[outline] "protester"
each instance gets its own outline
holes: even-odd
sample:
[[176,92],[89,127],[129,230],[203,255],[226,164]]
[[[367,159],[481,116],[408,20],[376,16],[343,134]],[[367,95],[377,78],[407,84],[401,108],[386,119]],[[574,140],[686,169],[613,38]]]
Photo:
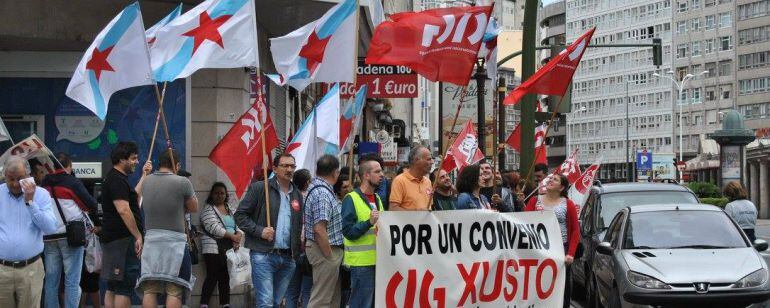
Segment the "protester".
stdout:
[[[96,214],[98,212],[96,200],[89,194],[83,183],[70,173],[72,162],[68,155],[61,153],[56,156],[61,165],[51,174],[45,176],[40,185],[48,190],[52,197],[52,205],[57,221],[57,231],[44,236],[45,246],[44,250],[45,276],[45,307],[59,307],[59,293],[62,271],[64,275],[64,296],[63,301],[65,307],[78,307],[80,300],[80,283],[84,258],[85,246],[69,246],[67,238],[66,223],[78,221],[84,223],[90,216],[95,226],[100,227],[101,223]],[[85,228],[82,233],[84,239],[86,234]]]
[[739,226],[744,232],[752,243],[756,240],[755,229],[758,213],[757,208],[751,201],[747,200],[748,194],[746,190],[739,181],[731,181],[724,188],[723,193],[730,201],[725,207],[725,211]]
[[341,216],[339,203],[333,191],[333,186],[337,181],[340,173],[339,168],[339,160],[333,155],[324,155],[316,162],[316,176],[312,181],[307,195],[304,219],[307,255],[313,269],[313,286],[308,307],[339,307],[341,300],[341,292],[339,284],[339,272],[343,257],[343,241]]
[[186,231],[185,213],[194,213],[198,211],[198,203],[191,182],[186,178],[175,174],[179,167],[179,156],[176,151],[171,150],[162,152],[159,156],[159,167],[157,171],[146,177],[142,189],[143,209],[145,216],[146,235],[143,249],[141,255],[141,271],[136,290],[143,294],[143,307],[158,307],[158,295],[165,295],[165,307],[182,307],[182,302],[186,295],[193,287],[191,279],[191,259]]
[[480,186],[480,194],[484,195],[495,209],[501,212],[514,212],[512,194],[506,189],[502,185],[499,173],[493,171],[492,165],[487,161],[483,161],[479,164],[481,173]]
[[456,209],[460,210],[471,209],[492,209],[490,202],[484,195],[480,194],[480,165],[470,165],[463,168],[458,177],[457,184],[458,195]]
[[410,165],[408,170],[397,176],[393,181],[389,199],[390,205],[389,210],[394,211],[400,211],[429,210],[429,206],[432,195],[432,185],[427,176],[433,165],[433,159],[428,148],[421,146],[417,146],[412,148],[409,154],[408,159]]
[[[524,202],[525,204],[529,203],[533,196],[545,193],[545,186],[543,183],[543,181],[548,174],[548,165],[541,163],[534,165],[534,170],[532,174],[533,178],[532,177],[533,182],[527,182],[524,188],[524,193],[526,198]],[[533,191],[538,190],[538,193]]]
[[[388,193],[390,190],[392,180],[387,177],[388,176],[383,176],[382,180],[378,186],[375,191],[382,201],[385,207],[385,210],[388,210],[389,204],[389,197]],[[363,162],[372,160],[377,161],[384,171],[385,166],[384,162],[380,155],[373,153],[369,153],[360,156],[358,161],[359,167]]]
[[246,237],[244,246],[251,250],[252,279],[257,307],[278,307],[283,300],[290,281],[294,274],[296,263],[295,259],[300,253],[300,238],[303,204],[301,194],[295,185],[291,183],[296,166],[294,157],[288,154],[282,154],[273,160],[273,168],[274,176],[268,180],[269,208],[270,215],[269,222],[267,216],[267,202],[265,198],[265,186],[263,181],[252,183],[234,215],[238,227],[245,233]]
[[519,173],[515,172],[506,172],[502,174],[502,181],[503,185],[510,191],[513,197],[514,207],[514,212],[519,212],[523,210],[524,206],[524,197],[525,199],[524,190],[524,182],[520,177]]
[[347,194],[342,202],[342,230],[344,237],[344,264],[350,268],[351,291],[349,303],[349,307],[372,307],[374,303],[375,283],[376,243],[375,228],[380,212],[384,210],[383,202],[375,192],[375,188],[379,186],[383,179],[382,168],[377,160],[367,160],[359,163],[359,175],[361,182],[359,188]]
[[41,297],[45,275],[41,255],[44,249],[43,235],[52,233],[57,230],[57,221],[51,205],[52,201],[49,194],[45,189],[37,187],[34,183],[22,180],[29,178],[31,169],[27,161],[17,156],[12,156],[4,162],[3,171],[6,183],[0,185],[0,229],[4,234],[0,239],[0,307],[40,307]]
[[[345,166],[340,169],[340,174],[332,189],[337,199],[338,205],[341,212],[342,201],[345,196],[353,190],[353,187],[349,178],[350,167]],[[341,292],[340,308],[346,308],[350,294],[350,273],[348,268],[344,266],[341,266],[338,280]]]
[[574,258],[580,238],[580,231],[577,207],[567,196],[569,188],[569,183],[566,176],[559,174],[555,174],[547,178],[546,185],[546,193],[532,198],[526,206],[525,211],[541,211],[546,210],[554,212],[560,226],[561,233],[565,254],[566,272],[564,300],[564,308],[570,307],[571,289],[571,272],[570,267],[574,260]]
[[[300,255],[296,262],[296,268],[286,293],[286,308],[307,307],[309,300],[312,287],[312,272],[305,253],[304,226],[301,235]],[[308,169],[300,169],[294,173],[292,182],[299,189],[303,201],[306,196],[312,177]]]
[[215,288],[218,287],[219,307],[229,307],[230,299],[229,275],[228,273],[226,251],[231,248],[238,249],[240,244],[243,233],[237,229],[230,205],[227,189],[223,182],[215,182],[211,187],[210,192],[200,216],[200,225],[204,233],[201,240],[203,257],[206,268],[206,276],[202,288],[200,307],[207,307]]
[[433,200],[434,210],[452,210],[456,209],[457,198],[455,194],[455,189],[452,185],[451,180],[448,173],[444,170],[440,170],[435,192],[433,195]]
[[[129,185],[127,175],[134,172],[138,163],[138,150],[136,144],[132,142],[119,142],[112,151],[111,160],[113,167],[106,175],[103,183],[102,198],[103,224],[101,237],[103,254],[101,277],[107,281],[107,289],[104,299],[106,307],[125,308],[131,305],[131,297],[135,292],[136,281],[140,272],[140,262],[139,257],[142,252],[144,226],[138,203],[138,196],[136,190]],[[151,170],[146,163],[140,183],[148,175]]]

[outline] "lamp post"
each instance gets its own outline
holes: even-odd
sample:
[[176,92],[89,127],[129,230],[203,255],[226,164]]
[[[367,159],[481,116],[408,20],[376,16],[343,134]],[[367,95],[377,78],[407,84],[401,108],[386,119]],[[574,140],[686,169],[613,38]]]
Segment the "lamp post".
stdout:
[[477,58],[477,69],[474,76],[477,86],[477,131],[479,148],[486,157],[485,128],[486,121],[485,110],[485,83],[487,78],[487,74],[485,68],[485,58]]
[[[691,79],[698,76],[703,75],[708,73],[708,71],[704,71],[699,73],[695,75],[689,74],[685,75],[681,82],[668,75],[672,75],[675,73],[672,71],[668,71],[666,75],[661,75],[657,73],[654,73],[653,76],[661,78],[665,78],[671,80],[673,84],[677,87],[678,92],[677,101],[681,99],[686,83]],[[682,106],[684,102],[680,102],[679,104],[679,162],[683,161],[683,128],[682,117],[683,119],[682,110]],[[678,180],[681,184],[682,181],[682,174],[680,171]]]

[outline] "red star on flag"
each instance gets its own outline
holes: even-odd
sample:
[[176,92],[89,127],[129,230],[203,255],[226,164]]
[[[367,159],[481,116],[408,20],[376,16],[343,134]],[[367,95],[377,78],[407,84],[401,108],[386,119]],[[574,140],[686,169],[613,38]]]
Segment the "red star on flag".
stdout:
[[233,15],[222,15],[212,20],[207,11],[203,11],[199,17],[199,26],[183,34],[185,36],[189,36],[194,37],[194,44],[193,55],[202,43],[207,40],[217,43],[220,47],[224,48],[222,38],[218,28],[229,19]]
[[295,149],[300,147],[301,145],[301,143],[297,142],[296,142],[289,144],[286,148],[285,153],[290,153]]
[[102,71],[110,71],[115,72],[114,68],[110,65],[107,59],[111,52],[114,46],[112,46],[102,51],[95,47],[90,58],[86,65],[86,70],[90,70],[94,71],[97,81],[99,80],[101,75]]
[[303,57],[307,59],[307,67],[310,72],[314,72],[316,68],[323,60],[324,52],[327,45],[331,37],[331,35],[323,39],[320,39],[314,30],[309,37],[307,42],[300,51],[299,56]]

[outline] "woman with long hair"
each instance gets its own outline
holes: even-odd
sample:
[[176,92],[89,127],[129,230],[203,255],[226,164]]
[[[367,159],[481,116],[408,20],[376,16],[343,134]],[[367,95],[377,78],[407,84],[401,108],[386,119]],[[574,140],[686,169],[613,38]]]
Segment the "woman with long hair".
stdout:
[[569,188],[569,182],[566,176],[559,174],[553,174],[546,178],[545,194],[531,198],[525,207],[525,211],[553,211],[559,223],[565,254],[566,272],[564,300],[564,308],[570,307],[571,289],[571,275],[570,266],[573,262],[580,239],[580,231],[578,219],[578,211],[576,206],[567,196]]
[[201,239],[203,258],[207,269],[202,291],[200,306],[207,307],[215,287],[218,287],[219,303],[221,307],[229,307],[229,297],[230,293],[226,251],[233,248],[238,250],[243,233],[237,227],[228,203],[229,198],[226,186],[221,182],[217,182],[212,185],[210,192],[200,216],[200,223],[204,232]]
[[744,232],[752,243],[756,240],[755,233],[755,229],[758,213],[756,206],[751,201],[747,200],[748,194],[745,188],[737,181],[731,181],[724,188],[723,193],[730,201],[725,207],[724,211],[735,220],[735,221]]
[[467,209],[491,209],[489,201],[484,195],[480,194],[480,165],[471,165],[462,169],[458,177],[456,186],[459,194],[457,200],[456,209],[460,210]]

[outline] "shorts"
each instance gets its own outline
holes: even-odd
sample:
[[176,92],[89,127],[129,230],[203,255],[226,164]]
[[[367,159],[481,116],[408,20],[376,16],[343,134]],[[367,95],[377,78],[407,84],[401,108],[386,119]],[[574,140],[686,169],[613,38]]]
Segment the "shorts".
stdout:
[[126,252],[123,280],[107,280],[107,291],[110,291],[117,295],[130,297],[135,294],[135,288],[138,277],[139,277],[141,268],[139,259],[134,252],[133,245],[129,248]]
[[92,273],[88,272],[84,264],[81,275],[80,286],[84,293],[92,293],[99,292],[99,273]]
[[164,294],[175,297],[179,298],[183,298],[185,290],[182,286],[171,282],[156,280],[149,280],[143,282],[140,287],[144,294]]

